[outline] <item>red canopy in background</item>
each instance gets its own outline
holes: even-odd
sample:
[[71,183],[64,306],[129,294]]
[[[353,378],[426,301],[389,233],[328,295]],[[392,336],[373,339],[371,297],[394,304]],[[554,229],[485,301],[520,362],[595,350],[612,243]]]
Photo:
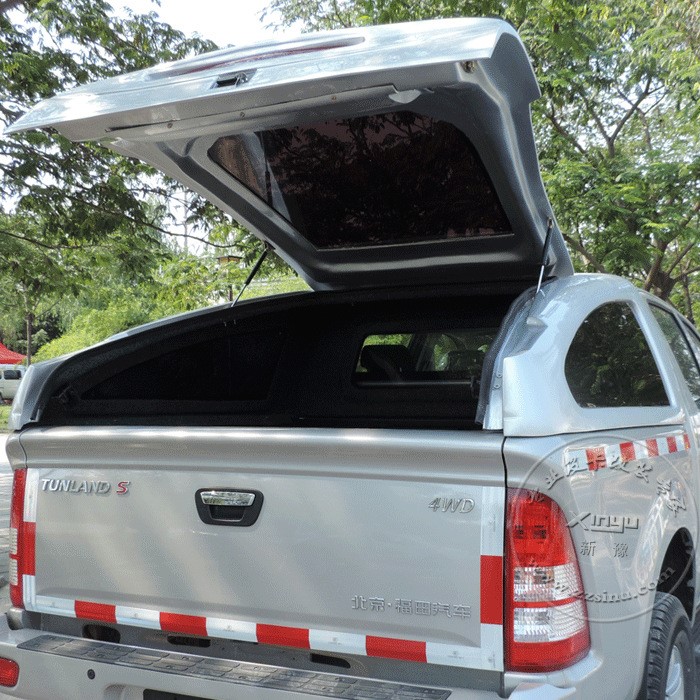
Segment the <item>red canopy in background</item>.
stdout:
[[0,364],[19,364],[25,359],[25,355],[12,351],[5,346],[4,344],[0,343]]

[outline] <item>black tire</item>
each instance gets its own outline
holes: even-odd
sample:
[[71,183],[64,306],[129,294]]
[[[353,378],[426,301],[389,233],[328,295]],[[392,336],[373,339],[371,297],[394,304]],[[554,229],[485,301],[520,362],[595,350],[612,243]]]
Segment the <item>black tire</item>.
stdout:
[[[664,700],[668,697],[686,700],[695,700],[695,671],[694,654],[690,622],[684,608],[677,598],[667,593],[656,593],[649,635],[645,673],[638,700]],[[679,691],[675,694],[666,692],[675,688]],[[681,680],[683,684],[683,692],[679,694]]]

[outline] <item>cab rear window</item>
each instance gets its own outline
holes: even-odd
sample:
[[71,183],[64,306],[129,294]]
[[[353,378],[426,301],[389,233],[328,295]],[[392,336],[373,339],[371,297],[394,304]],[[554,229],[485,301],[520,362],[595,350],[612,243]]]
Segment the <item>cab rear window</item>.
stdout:
[[428,384],[454,382],[477,384],[480,379],[485,354],[498,331],[497,327],[487,328],[455,329],[433,332],[382,334],[369,335],[365,338],[358,356],[353,378],[356,385],[365,386],[392,384]]

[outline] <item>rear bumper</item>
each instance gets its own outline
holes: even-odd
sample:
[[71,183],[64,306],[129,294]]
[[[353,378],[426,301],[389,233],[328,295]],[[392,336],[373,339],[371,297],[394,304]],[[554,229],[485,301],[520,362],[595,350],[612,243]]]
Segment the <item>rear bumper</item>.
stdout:
[[[28,630],[10,630],[3,616],[0,620],[0,656],[16,660],[21,670],[16,687],[0,689],[0,698],[23,698],[27,700],[90,700],[143,700],[143,691],[147,689],[214,700],[309,700],[317,698],[333,698],[351,700],[493,700],[500,698],[496,693],[458,688],[441,688],[355,678],[336,674],[291,670],[268,665],[234,661],[98,642]],[[538,684],[521,684],[510,696],[513,700],[557,700],[576,697],[576,690]]]

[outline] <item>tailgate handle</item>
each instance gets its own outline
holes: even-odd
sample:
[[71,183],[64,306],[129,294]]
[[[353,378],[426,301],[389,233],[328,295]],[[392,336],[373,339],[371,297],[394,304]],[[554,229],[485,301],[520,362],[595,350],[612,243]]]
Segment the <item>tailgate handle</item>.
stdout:
[[255,497],[255,493],[234,491],[214,490],[200,492],[200,498],[206,505],[213,506],[239,506],[246,507],[250,506],[254,503]]
[[233,488],[207,488],[198,490],[195,495],[195,502],[200,519],[207,524],[248,527],[255,523],[262,507],[263,496],[260,491],[248,489],[234,489]]

